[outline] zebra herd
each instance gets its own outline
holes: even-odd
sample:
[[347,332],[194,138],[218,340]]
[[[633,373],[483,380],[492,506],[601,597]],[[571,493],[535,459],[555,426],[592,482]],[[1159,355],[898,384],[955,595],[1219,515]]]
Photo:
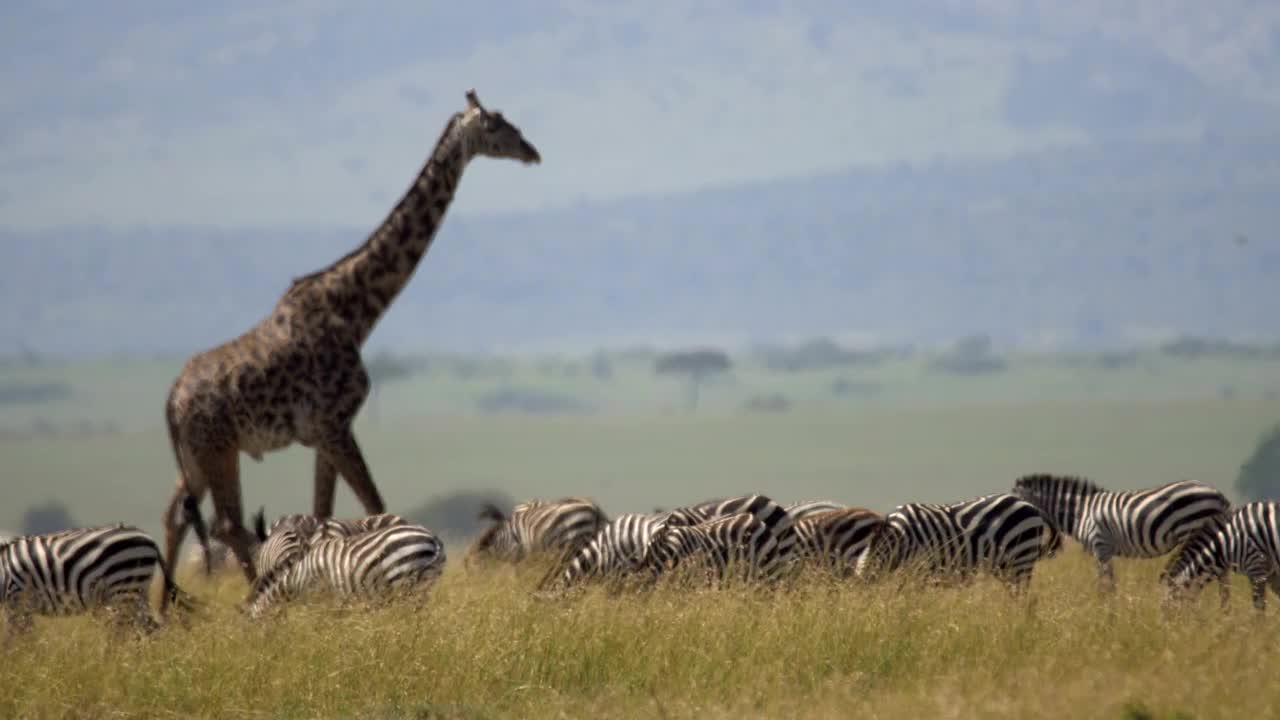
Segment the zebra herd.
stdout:
[[[491,523],[469,547],[466,566],[484,560],[517,563],[536,556],[549,557],[552,565],[534,590],[539,597],[557,596],[594,580],[646,589],[661,581],[719,585],[731,582],[775,587],[794,580],[806,568],[867,582],[913,570],[936,582],[963,583],[982,572],[1004,580],[1015,594],[1027,588],[1036,564],[1059,553],[1064,535],[1076,540],[1096,561],[1101,590],[1114,590],[1113,558],[1153,558],[1173,554],[1160,577],[1171,599],[1189,596],[1216,579],[1225,604],[1229,572],[1241,572],[1251,581],[1254,606],[1264,610],[1266,587],[1280,596],[1280,502],[1263,501],[1232,508],[1223,493],[1200,483],[1181,481],[1139,491],[1112,492],[1080,477],[1038,474],[1018,478],[1010,491],[949,504],[906,503],[885,514],[826,500],[782,505],[762,494],[711,500],[666,511],[621,514],[611,519],[593,500],[579,497],[524,502],[507,514],[489,505],[479,515]],[[422,601],[444,570],[446,555],[443,542],[429,530],[390,513],[346,520],[300,515],[283,515],[268,527],[262,512],[255,519],[257,577],[241,610],[254,619],[310,592],[377,601],[404,594]],[[155,542],[139,529],[119,524],[0,540],[0,596],[10,636],[29,626],[32,614],[62,615],[108,608],[123,622],[154,627],[147,594],[158,571],[162,584],[161,617],[172,602],[189,609],[196,603],[177,586]],[[202,543],[206,571],[213,571],[208,533],[195,507],[185,509]]]

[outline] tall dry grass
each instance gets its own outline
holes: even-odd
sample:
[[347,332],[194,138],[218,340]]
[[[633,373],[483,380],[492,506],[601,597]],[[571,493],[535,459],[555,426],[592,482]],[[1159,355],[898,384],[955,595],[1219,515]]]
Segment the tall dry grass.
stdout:
[[781,593],[659,591],[642,598],[591,592],[551,603],[529,593],[538,571],[464,571],[457,562],[436,587],[423,613],[404,606],[343,609],[323,602],[296,606],[269,622],[252,623],[233,610],[244,584],[232,576],[211,584],[189,577],[186,584],[208,604],[184,629],[177,621],[148,638],[121,640],[92,618],[50,618],[0,654],[0,717],[368,717],[840,717],[902,718],[933,717],[1280,717],[1280,619],[1254,616],[1243,583],[1237,578],[1230,610],[1219,613],[1215,591],[1173,614],[1163,612],[1156,582],[1160,562],[1118,562],[1119,592],[1112,598],[1099,597],[1090,563],[1075,549],[1039,567],[1028,599],[1011,598],[1002,586],[986,579],[964,588],[900,590],[893,584],[869,588],[816,583]]

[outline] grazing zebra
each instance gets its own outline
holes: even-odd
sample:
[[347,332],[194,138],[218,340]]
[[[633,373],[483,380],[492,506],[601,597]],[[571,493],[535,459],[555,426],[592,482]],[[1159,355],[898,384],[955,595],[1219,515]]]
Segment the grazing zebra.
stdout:
[[1208,523],[1221,522],[1229,508],[1229,502],[1221,492],[1204,484],[1187,481],[1175,482],[1153,488],[1124,492],[1108,491],[1081,477],[1038,474],[1021,477],[1015,483],[1013,493],[1036,505],[1052,519],[1063,533],[1077,540],[1096,560],[1101,587],[1106,591],[1114,591],[1115,584],[1112,557],[1131,557],[1154,558],[1172,552]]
[[1267,584],[1280,597],[1280,501],[1259,501],[1240,506],[1230,513],[1223,522],[1207,525],[1184,545],[1166,571],[1164,578],[1169,587],[1171,597],[1190,591],[1199,592],[1212,578],[1220,581],[1220,595],[1224,606],[1228,599],[1228,574],[1232,569],[1247,576],[1251,584],[1253,604],[1260,611],[1265,610]]
[[[320,518],[314,515],[296,514],[285,515],[276,519],[268,529],[265,525],[265,511],[261,508],[253,517],[254,531],[259,544],[255,556],[255,566],[262,567],[278,564],[282,558],[304,552],[308,545],[322,539],[350,537],[380,529],[409,524],[401,516],[389,513],[376,514],[350,519]],[[293,531],[292,535],[273,541],[275,537],[282,535],[287,530]]]
[[570,497],[555,501],[533,500],[517,505],[508,517],[492,504],[484,506],[478,518],[494,522],[472,544],[466,557],[467,564],[476,558],[489,558],[512,562],[519,561],[530,555],[545,552],[559,552],[562,558],[567,557],[589,542],[608,522],[607,516],[597,504],[585,498]]
[[55,533],[17,537],[0,543],[0,602],[8,620],[9,634],[30,626],[30,614],[69,615],[105,607],[122,612],[116,616],[121,621],[131,621],[146,629],[154,627],[148,597],[154,573],[159,570],[163,580],[162,617],[171,601],[188,607],[191,601],[175,584],[155,541],[136,527],[117,525],[67,530]]
[[686,573],[704,573],[708,580],[723,582],[733,576],[749,581],[772,581],[777,579],[785,565],[773,528],[748,511],[724,517],[720,517],[694,525],[679,525],[666,522],[655,529],[642,564],[651,574],[652,581],[679,570]]
[[695,505],[671,510],[666,523],[670,526],[690,526],[746,512],[765,524],[777,543],[780,562],[787,563],[791,559],[796,541],[792,518],[786,510],[767,496],[755,494],[731,498],[710,500]]
[[539,585],[539,589],[546,589],[553,584],[568,588],[587,578],[596,577],[616,578],[631,573],[640,567],[654,533],[666,520],[666,513],[647,514],[629,513],[617,516],[600,530],[589,542],[581,547],[568,559],[567,563],[554,566]]
[[312,591],[326,592],[339,597],[378,600],[387,598],[398,592],[427,587],[442,573],[446,560],[444,545],[431,531],[417,525],[395,525],[352,536],[321,538],[307,544],[296,531],[282,529],[267,540],[303,549],[299,552],[281,553],[274,564],[262,570],[251,591],[247,606],[248,615],[256,618],[281,603]]
[[884,517],[878,513],[864,508],[845,508],[809,514],[796,521],[794,525],[796,536],[796,554],[803,560],[831,571],[839,577],[847,577],[855,568],[859,558],[883,525]]
[[883,525],[856,564],[859,577],[873,578],[882,572],[909,566],[919,567],[932,577],[949,576],[962,581],[983,570],[1009,583],[1015,592],[1029,584],[1034,565],[1040,558],[1052,556],[1061,546],[1060,534],[1050,519],[1035,506],[1013,495],[997,494],[949,505],[909,504],[900,506],[886,516]]
[[794,524],[811,515],[847,509],[847,505],[827,500],[812,500],[793,503],[784,507]]

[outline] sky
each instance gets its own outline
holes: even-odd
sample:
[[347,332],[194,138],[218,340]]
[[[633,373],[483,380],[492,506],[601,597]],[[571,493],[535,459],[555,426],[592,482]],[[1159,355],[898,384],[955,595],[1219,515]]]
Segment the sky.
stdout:
[[463,92],[474,86],[485,104],[502,110],[540,149],[545,162],[536,168],[491,161],[472,165],[455,204],[455,213],[484,214],[557,208],[628,196],[665,194],[863,166],[920,163],[941,156],[1003,156],[1035,149],[1126,138],[1194,138],[1210,129],[1249,134],[1274,128],[1280,112],[1280,3],[1194,0],[1038,2],[1016,0],[827,2],[540,2],[505,1],[340,3],[317,1],[190,3],[7,2],[0,15],[0,228],[39,230],[70,226],[374,226],[418,170],[448,116],[463,107]]

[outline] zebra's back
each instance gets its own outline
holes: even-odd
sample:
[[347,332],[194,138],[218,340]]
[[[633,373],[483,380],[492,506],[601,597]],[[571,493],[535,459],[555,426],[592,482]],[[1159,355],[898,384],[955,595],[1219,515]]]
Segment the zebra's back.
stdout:
[[553,574],[547,577],[557,579],[562,586],[569,587],[586,578],[599,576],[616,577],[632,572],[640,566],[654,533],[664,522],[666,514],[650,514],[628,513],[617,516],[601,529],[592,540],[577,550],[569,559],[563,570],[558,572],[553,567]]
[[481,513],[481,517],[494,521],[471,545],[466,557],[486,557],[508,561],[519,561],[530,555],[550,553],[566,557],[588,543],[608,522],[608,517],[596,502],[583,498],[572,497],[555,501],[533,500],[518,504],[509,517],[490,505]]
[[870,546],[859,561],[859,574],[915,566],[934,576],[950,575],[963,579],[982,569],[1017,586],[1029,580],[1035,562],[1052,554],[1060,545],[1059,532],[1049,518],[1035,506],[1013,495],[997,494],[949,505],[909,504],[898,507],[886,517],[884,529],[875,535]]
[[776,542],[780,559],[785,562],[790,559],[794,551],[796,540],[793,520],[787,510],[767,496],[759,494],[754,494],[705,502],[673,510],[667,516],[667,526],[692,526],[743,513],[749,514],[765,525]]
[[841,576],[854,570],[860,557],[884,523],[884,518],[879,513],[863,508],[848,508],[810,514],[795,523],[796,540],[796,552],[804,560],[824,567]]
[[782,557],[778,549],[776,537],[769,526],[751,513],[744,512],[691,526],[664,524],[657,529],[646,554],[644,565],[657,577],[675,572],[722,581],[734,576],[750,581],[776,579],[782,568]]
[[847,509],[847,505],[828,500],[810,500],[788,504],[784,508],[794,523],[798,523],[802,520],[812,515]]
[[0,597],[7,605],[43,614],[71,614],[124,601],[145,603],[148,590],[157,569],[165,572],[159,548],[152,538],[135,526],[117,525],[77,529],[44,535],[21,536],[0,545]]

